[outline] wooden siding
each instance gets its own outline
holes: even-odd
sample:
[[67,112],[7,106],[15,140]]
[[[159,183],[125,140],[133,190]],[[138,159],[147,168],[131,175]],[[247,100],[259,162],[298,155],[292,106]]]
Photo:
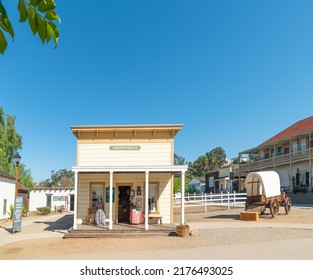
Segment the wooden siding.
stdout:
[[[124,145],[136,145],[140,146],[140,150],[110,150],[111,146],[117,145],[116,143],[90,144],[84,144],[82,143],[78,144],[78,166],[131,166],[140,165],[144,166],[159,165],[172,165],[172,143],[148,143],[132,142],[130,143],[124,143]],[[122,145],[120,142],[118,145]]]
[[[79,174],[78,193],[78,202],[77,217],[78,221],[84,221],[88,214],[88,209],[90,206],[90,187],[92,183],[97,184],[104,184],[104,196],[103,198],[106,218],[109,219],[109,203],[105,201],[105,188],[109,186],[110,179],[109,174]],[[172,191],[172,175],[168,173],[149,173],[149,182],[157,183],[159,187],[158,195],[159,193],[158,210],[163,217],[163,223],[172,223],[172,209],[171,205]],[[136,190],[139,185],[142,191],[141,196],[137,196],[136,191],[135,194],[134,201],[138,198],[142,198],[143,204],[143,210],[144,212],[145,184],[145,173],[122,173],[124,174],[114,173],[113,176],[113,186],[115,189],[115,202],[118,196],[117,191],[117,186],[126,185],[131,186],[132,190]],[[116,220],[115,212],[116,214],[116,203],[113,203],[113,224]]]

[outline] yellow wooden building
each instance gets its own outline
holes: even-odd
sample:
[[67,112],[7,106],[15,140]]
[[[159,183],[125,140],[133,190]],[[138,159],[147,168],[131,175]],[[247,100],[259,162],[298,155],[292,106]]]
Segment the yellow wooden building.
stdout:
[[[95,210],[97,203],[101,203],[110,229],[112,229],[114,224],[130,222],[130,217],[134,209],[142,214],[145,229],[149,230],[150,216],[160,217],[159,223],[168,224],[173,223],[173,194],[174,174],[179,173],[182,179],[182,195],[184,192],[186,165],[173,165],[174,151],[174,137],[183,127],[179,124],[164,124],[162,125],[123,125],[101,126],[72,126],[71,130],[77,139],[77,163],[72,169],[75,173],[75,195],[74,229],[77,229],[77,225],[84,223],[89,214]],[[184,224],[184,206],[182,202],[181,221]]]

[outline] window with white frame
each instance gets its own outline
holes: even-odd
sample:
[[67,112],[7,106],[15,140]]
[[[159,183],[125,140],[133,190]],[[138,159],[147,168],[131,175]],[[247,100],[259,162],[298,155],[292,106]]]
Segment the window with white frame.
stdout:
[[3,214],[4,216],[7,212],[7,199],[4,199],[3,202]]
[[156,212],[158,211],[157,207],[158,209],[158,184],[156,183],[151,183],[149,184],[148,201],[148,210],[151,212]]
[[103,192],[104,186],[101,184],[95,184],[91,185],[91,204],[90,202],[91,208],[96,209],[96,207],[98,208],[102,208],[103,210]]
[[277,156],[281,156],[283,153],[283,147],[281,146],[277,148]]

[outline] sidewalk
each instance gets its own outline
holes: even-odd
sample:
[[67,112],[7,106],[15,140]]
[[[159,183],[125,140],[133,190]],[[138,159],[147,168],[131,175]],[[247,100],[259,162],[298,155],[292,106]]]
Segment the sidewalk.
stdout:
[[12,221],[6,222],[0,224],[0,246],[19,241],[23,240],[27,240],[40,238],[59,237],[63,237],[64,233],[73,225],[73,214],[67,213],[63,213],[61,214],[56,214],[44,216],[30,216],[22,219],[22,228],[21,232],[16,232],[12,235]]

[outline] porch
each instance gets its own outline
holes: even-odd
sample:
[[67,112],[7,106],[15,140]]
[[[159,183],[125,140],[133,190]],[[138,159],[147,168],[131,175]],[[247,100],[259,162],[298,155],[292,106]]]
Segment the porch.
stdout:
[[145,230],[145,224],[128,224],[121,223],[117,224],[113,224],[113,228],[109,230],[109,224],[103,226],[99,226],[91,224],[83,224],[77,225],[77,229],[71,229],[65,234],[63,238],[106,238],[119,237],[117,238],[126,237],[133,237],[156,236],[167,236],[172,233],[176,233],[176,226],[172,224],[163,225],[157,224],[149,224],[149,230]]

